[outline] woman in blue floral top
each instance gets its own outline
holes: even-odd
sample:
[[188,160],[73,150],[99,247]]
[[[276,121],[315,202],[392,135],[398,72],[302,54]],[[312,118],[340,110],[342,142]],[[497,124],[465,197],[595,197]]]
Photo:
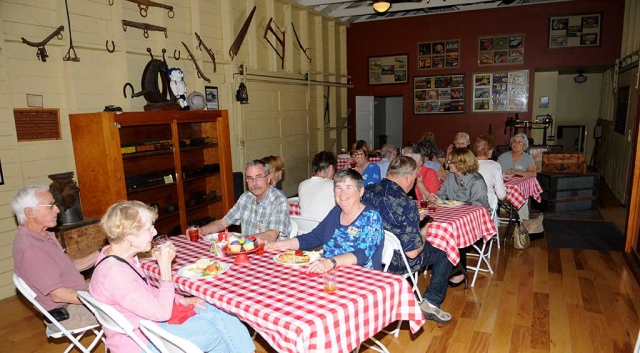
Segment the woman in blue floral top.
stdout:
[[361,175],[353,169],[339,171],[334,177],[334,186],[336,205],[313,231],[294,238],[264,245],[266,250],[311,250],[322,245],[325,258],[310,265],[308,271],[314,273],[324,273],[336,267],[356,264],[368,268],[381,269],[382,246],[384,241],[384,234],[381,217],[378,212],[366,206],[360,201],[364,191],[364,183]]
[[[350,164],[357,172],[361,174],[365,186],[378,183],[385,177],[381,175],[380,167],[375,163],[371,163],[368,158],[370,148],[367,142],[363,140],[358,140],[352,145],[351,152],[351,157]],[[356,166],[353,166],[354,162]]]

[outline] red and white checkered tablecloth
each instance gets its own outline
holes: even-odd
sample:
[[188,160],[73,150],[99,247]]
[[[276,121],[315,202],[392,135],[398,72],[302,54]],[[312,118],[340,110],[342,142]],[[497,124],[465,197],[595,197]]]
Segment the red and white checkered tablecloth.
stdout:
[[[177,249],[177,255],[173,265],[173,280],[180,291],[202,298],[216,307],[236,315],[256,329],[267,342],[279,352],[349,352],[396,320],[409,320],[412,333],[418,331],[425,321],[408,281],[397,275],[355,266],[337,268],[337,292],[330,294],[323,292],[322,276],[310,277],[298,268],[277,263],[272,259],[276,253],[249,254],[250,264],[234,265],[227,271],[211,279],[187,279],[177,276],[177,270],[203,257],[214,258],[209,251],[210,244],[203,241],[191,242],[183,236],[171,237]],[[160,272],[154,259],[143,259],[141,265],[153,285],[158,285]],[[232,264],[235,256],[215,257],[219,261]]]
[[483,237],[487,241],[498,231],[488,212],[484,207],[468,205],[462,206],[438,206],[436,212],[429,212],[429,216],[433,217],[433,222],[429,225],[427,239],[433,246],[446,252],[448,258],[452,264],[456,265],[460,260],[459,248],[463,248],[471,245]]
[[290,215],[300,215],[300,208],[299,204],[295,203],[289,203]]
[[[337,161],[337,170],[341,170],[345,168],[349,162],[350,159],[348,158],[338,158]],[[381,157],[379,156],[372,156],[374,157],[369,157],[368,160],[373,163],[375,163],[381,160]]]
[[506,189],[506,199],[517,209],[521,208],[525,203],[529,197],[533,197],[537,202],[541,202],[541,198],[540,195],[543,191],[536,177],[514,177],[509,179],[505,179],[504,181]]

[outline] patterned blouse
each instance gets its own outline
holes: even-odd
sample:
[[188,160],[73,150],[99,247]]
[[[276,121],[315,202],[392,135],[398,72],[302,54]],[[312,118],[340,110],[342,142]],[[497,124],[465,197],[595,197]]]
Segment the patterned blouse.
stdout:
[[309,233],[298,236],[299,248],[303,250],[310,250],[323,245],[324,257],[330,258],[347,253],[352,253],[357,259],[357,264],[364,267],[382,270],[381,263],[382,247],[384,240],[384,234],[381,216],[373,209],[366,207],[351,224],[345,225],[340,224],[340,215],[343,211],[336,205],[316,228]]
[[[423,241],[419,226],[419,215],[417,207],[415,203],[404,191],[398,184],[385,178],[378,184],[367,187],[363,199],[363,203],[372,208],[377,209],[383,219],[383,225],[384,229],[395,234],[400,241],[405,252],[409,252],[418,249],[423,245]],[[401,255],[396,251],[389,266],[389,271],[395,273],[405,273],[406,271]],[[422,251],[415,259],[407,258],[407,259],[412,270],[417,270],[422,266],[424,251]]]

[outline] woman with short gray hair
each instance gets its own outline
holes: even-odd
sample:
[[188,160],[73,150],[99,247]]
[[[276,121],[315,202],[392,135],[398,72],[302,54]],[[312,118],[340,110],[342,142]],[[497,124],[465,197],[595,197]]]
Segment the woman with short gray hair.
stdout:
[[[512,176],[534,177],[537,175],[535,162],[531,156],[525,152],[528,148],[528,139],[526,134],[522,133],[518,133],[510,139],[511,151],[505,152],[498,157],[498,162],[500,165],[504,174]],[[529,209],[528,202],[527,202],[517,211],[521,220],[529,220]]]

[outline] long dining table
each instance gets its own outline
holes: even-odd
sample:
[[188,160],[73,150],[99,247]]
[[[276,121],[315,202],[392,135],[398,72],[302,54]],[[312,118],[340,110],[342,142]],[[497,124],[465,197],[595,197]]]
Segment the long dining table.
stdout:
[[[173,280],[179,292],[199,297],[225,311],[235,315],[253,328],[278,352],[349,352],[396,320],[409,320],[411,333],[417,332],[425,321],[409,282],[400,276],[357,266],[337,267],[337,292],[329,294],[324,292],[321,276],[308,275],[304,268],[282,264],[275,261],[278,253],[248,254],[251,263],[231,266],[228,270],[214,277],[197,279],[181,277],[177,274],[180,268],[193,263],[202,257],[230,264],[235,260],[235,256],[214,256],[210,251],[210,243],[203,240],[191,242],[184,235],[171,238],[176,247],[177,255],[172,267]],[[156,261],[150,258],[141,260],[141,266],[154,286],[159,284],[160,274]]]
[[466,205],[459,206],[437,206],[437,211],[428,213],[433,219],[428,229],[427,240],[435,247],[442,250],[446,253],[449,260],[453,265],[457,265],[460,260],[460,254],[458,249],[469,246],[481,239],[488,241],[497,233],[497,229],[486,208],[480,206]]

